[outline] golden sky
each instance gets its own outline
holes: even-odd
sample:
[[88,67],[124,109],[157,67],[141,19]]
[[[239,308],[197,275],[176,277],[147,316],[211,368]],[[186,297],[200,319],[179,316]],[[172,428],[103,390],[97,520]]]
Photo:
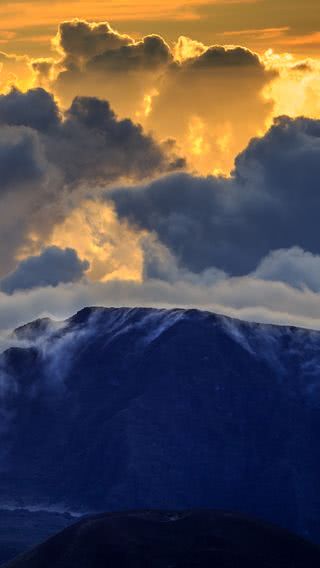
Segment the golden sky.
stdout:
[[0,43],[5,51],[35,55],[47,55],[50,50],[50,39],[60,21],[77,17],[91,21],[108,20],[118,29],[137,36],[152,32],[162,34],[168,41],[173,41],[181,34],[190,36],[208,44],[242,44],[258,51],[273,48],[283,51],[288,51],[301,55],[318,55],[320,48],[320,14],[318,0],[242,0],[214,0],[210,2],[203,0],[167,0],[150,2],[146,0],[133,1],[105,0],[68,0],[64,2],[60,0],[0,0]]

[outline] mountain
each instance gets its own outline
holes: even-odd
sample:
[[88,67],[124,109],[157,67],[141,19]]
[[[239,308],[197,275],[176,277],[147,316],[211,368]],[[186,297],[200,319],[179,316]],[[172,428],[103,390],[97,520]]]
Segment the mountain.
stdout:
[[40,546],[7,564],[6,568],[71,568],[151,568],[189,568],[193,567],[212,568],[318,568],[320,564],[320,548],[283,530],[233,514],[213,511],[161,511],[139,511],[141,512],[117,513],[97,516],[81,521],[76,525],[66,529]]
[[301,329],[241,322],[210,313],[193,310],[119,309],[86,308],[64,322],[40,320],[19,328],[12,336],[12,346],[0,355],[0,424],[0,504],[21,507],[59,508],[66,511],[87,513],[132,509],[174,509],[211,508],[232,510],[273,522],[316,541],[320,541],[320,333]]

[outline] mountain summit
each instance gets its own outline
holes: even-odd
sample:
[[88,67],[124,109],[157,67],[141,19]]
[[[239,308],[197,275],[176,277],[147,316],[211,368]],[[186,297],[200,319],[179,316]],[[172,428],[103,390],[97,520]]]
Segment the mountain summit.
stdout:
[[178,310],[86,308],[64,322],[40,320],[19,328],[13,335],[13,346],[0,355],[0,415],[1,419],[0,488],[0,505],[54,507],[83,513],[129,509],[176,509],[209,508],[234,510],[267,520],[319,541],[320,517],[319,479],[320,475],[320,333],[301,329],[243,322],[196,310]]

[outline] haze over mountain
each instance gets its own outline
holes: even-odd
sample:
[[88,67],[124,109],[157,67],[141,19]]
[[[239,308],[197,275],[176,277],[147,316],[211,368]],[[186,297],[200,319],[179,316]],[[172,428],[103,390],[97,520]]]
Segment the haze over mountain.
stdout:
[[12,346],[1,354],[1,419],[0,504],[16,507],[35,506],[87,513],[131,509],[165,509],[214,508],[237,511],[270,521],[315,540],[319,540],[320,516],[319,480],[320,470],[320,391],[320,333],[296,328],[246,323],[210,313],[191,310],[120,309],[86,308],[60,324],[45,318],[17,329],[11,338]]

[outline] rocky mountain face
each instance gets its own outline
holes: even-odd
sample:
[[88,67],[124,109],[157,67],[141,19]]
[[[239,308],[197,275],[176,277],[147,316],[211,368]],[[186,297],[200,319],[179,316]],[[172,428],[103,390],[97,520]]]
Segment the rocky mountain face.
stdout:
[[211,508],[237,511],[273,522],[316,541],[320,541],[320,333],[299,329],[241,322],[212,314],[193,310],[117,309],[86,308],[64,322],[39,320],[17,329],[12,337],[12,346],[0,355],[0,506],[56,508],[67,511],[90,512],[143,509],[174,509]]

